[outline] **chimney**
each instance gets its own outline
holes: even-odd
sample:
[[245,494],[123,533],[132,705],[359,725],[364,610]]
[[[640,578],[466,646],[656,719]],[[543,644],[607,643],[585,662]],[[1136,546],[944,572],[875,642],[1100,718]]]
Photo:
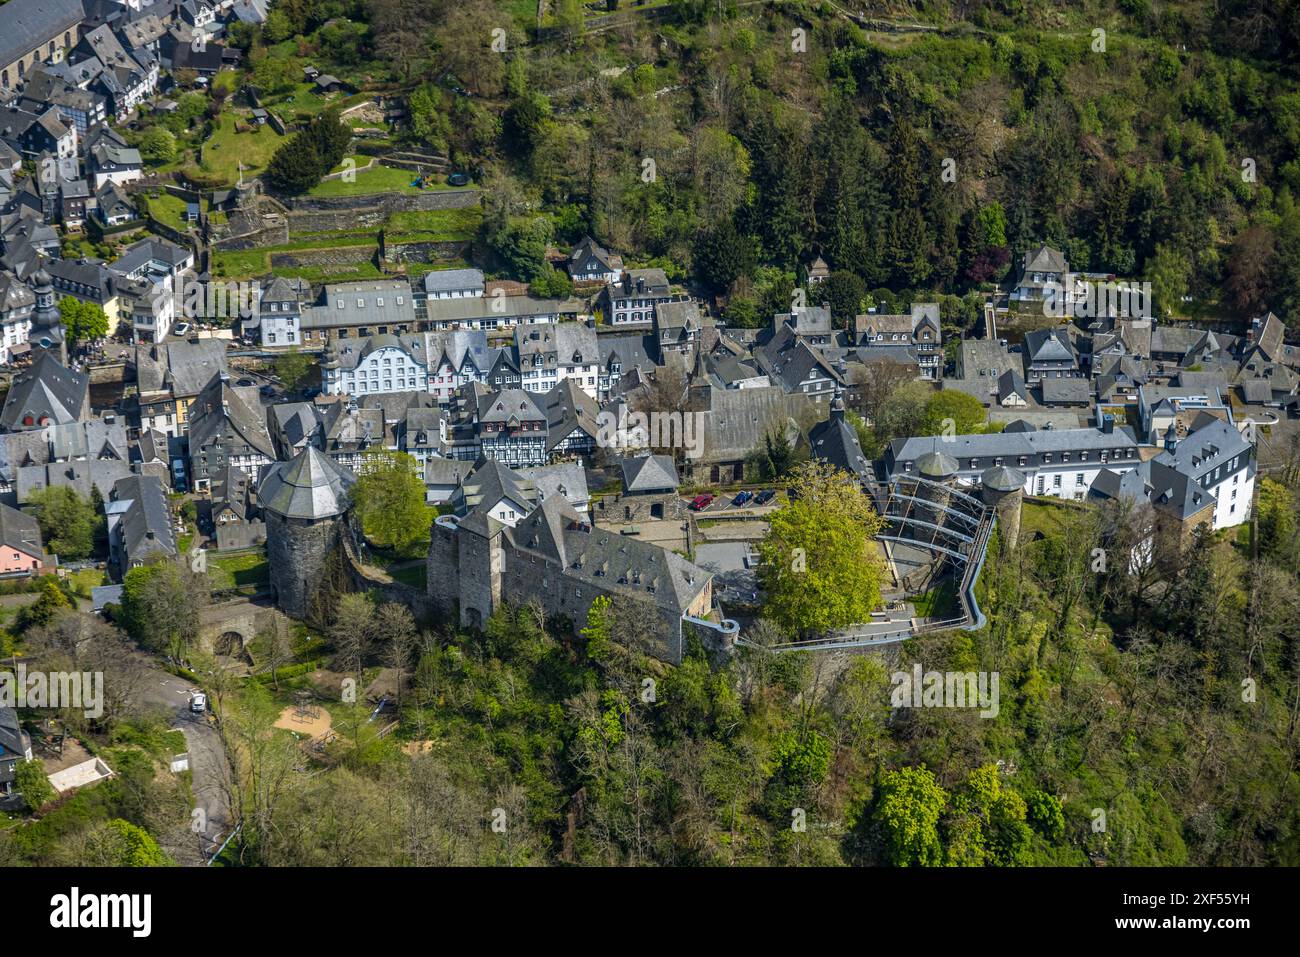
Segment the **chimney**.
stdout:
[[1102,414],[1101,431],[1105,434],[1113,434],[1114,430],[1114,416],[1111,414]]

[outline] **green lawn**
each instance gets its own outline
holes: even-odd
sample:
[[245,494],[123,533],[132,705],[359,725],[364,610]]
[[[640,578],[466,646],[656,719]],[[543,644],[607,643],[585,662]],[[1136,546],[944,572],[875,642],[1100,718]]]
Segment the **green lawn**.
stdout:
[[[354,237],[347,237],[345,241],[325,241],[309,244],[292,244],[248,250],[215,252],[212,257],[214,275],[220,278],[241,279],[264,275],[271,272],[270,257],[273,253],[356,246],[368,246],[372,255],[378,245],[373,235],[368,241]],[[373,265],[368,260],[354,264],[355,268],[349,265],[282,267],[275,269],[277,275],[306,277],[317,272],[329,274],[362,272],[379,274]]]
[[91,590],[95,587],[105,584],[106,578],[103,570],[91,568],[76,570],[68,575],[68,581],[72,588],[73,592],[79,596],[88,600],[91,598]]
[[471,240],[477,231],[482,219],[482,208],[477,206],[458,209],[403,212],[391,214],[385,226],[386,238],[389,242],[406,241],[423,241],[454,242]]
[[263,585],[269,581],[269,565],[265,553],[260,549],[208,560],[208,575],[214,591],[229,590],[237,587]]
[[148,204],[149,210],[153,217],[164,224],[183,231],[189,228],[190,224],[185,221],[184,217],[187,207],[186,201],[164,190],[155,197],[148,197]]
[[408,170],[395,169],[377,164],[367,169],[359,169],[368,161],[368,157],[352,157],[357,163],[357,170],[354,179],[350,182],[340,179],[324,180],[311,190],[309,196],[321,197],[355,196],[386,192],[421,192],[411,185],[418,175]]
[[916,617],[946,619],[956,617],[961,613],[951,579],[942,582],[937,586],[911,600],[915,609]]
[[390,573],[394,580],[422,591],[426,589],[427,567],[425,563],[397,569],[390,569]]
[[239,174],[237,164],[242,163],[244,173],[249,176],[257,175],[264,171],[272,156],[284,139],[268,125],[260,126],[249,132],[239,133],[235,130],[236,114],[229,112],[222,114],[212,135],[203,145],[199,168],[203,173],[220,178],[231,184],[237,182]]

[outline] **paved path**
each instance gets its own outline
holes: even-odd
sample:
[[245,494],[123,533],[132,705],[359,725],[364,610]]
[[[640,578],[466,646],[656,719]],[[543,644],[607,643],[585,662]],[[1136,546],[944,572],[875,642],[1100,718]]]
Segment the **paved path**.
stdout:
[[181,865],[188,866],[204,866],[207,858],[230,829],[232,820],[226,797],[230,770],[218,730],[205,719],[189,711],[189,693],[193,686],[187,681],[161,669],[151,668],[140,692],[140,703],[161,707],[172,715],[170,727],[181,730],[186,739],[196,807],[204,812],[197,822],[203,825],[192,846],[168,849]]

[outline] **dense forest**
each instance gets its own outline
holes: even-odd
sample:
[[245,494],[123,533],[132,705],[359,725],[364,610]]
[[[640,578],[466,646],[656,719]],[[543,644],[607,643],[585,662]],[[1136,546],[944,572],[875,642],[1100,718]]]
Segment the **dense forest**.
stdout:
[[[584,30],[580,4],[549,4],[543,37],[535,37],[533,5],[405,0],[311,3],[281,2],[266,31],[270,41],[298,35],[298,43],[413,88],[411,136],[479,172],[489,190],[482,245],[502,274],[533,281],[546,272],[545,249],[590,233],[637,264],[654,264],[723,296],[726,317],[752,325],[787,302],[801,266],[820,253],[835,272],[835,299],[852,308],[868,294],[885,304],[942,294],[949,325],[973,323],[980,296],[960,297],[1008,276],[1014,258],[1039,241],[1064,249],[1072,266],[1150,280],[1161,308],[1234,321],[1268,307],[1284,315],[1300,304],[1300,88],[1296,73],[1300,12],[1292,2],[1157,3],[1135,0],[1112,3],[719,3],[679,1],[668,12],[615,3],[610,23]],[[340,14],[370,22],[347,33]]]

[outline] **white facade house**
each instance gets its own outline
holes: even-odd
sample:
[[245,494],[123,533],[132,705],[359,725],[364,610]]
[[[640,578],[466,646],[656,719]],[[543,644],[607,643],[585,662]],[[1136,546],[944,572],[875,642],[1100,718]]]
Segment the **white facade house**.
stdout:
[[1181,494],[1184,484],[1199,489],[1214,499],[1213,530],[1238,526],[1249,519],[1256,476],[1252,445],[1232,423],[1206,414],[1200,425],[1183,438],[1176,438],[1173,425],[1165,442],[1165,451],[1151,461],[1152,496],[1164,494],[1166,484],[1174,494]]
[[522,389],[534,393],[547,393],[561,382],[570,379],[592,398],[598,398],[600,353],[595,331],[582,323],[562,323],[557,325],[532,324],[516,328],[515,344]]
[[151,272],[131,282],[122,297],[122,306],[129,306],[128,312],[135,341],[143,343],[160,343],[167,337],[175,320],[177,291],[176,282],[169,273]]
[[15,358],[14,348],[22,344],[24,352],[29,341],[32,325],[32,316],[36,300],[31,288],[11,274],[0,277],[0,363],[9,364]]
[[1104,426],[1090,428],[1011,431],[1022,423],[1013,423],[1009,430],[1001,433],[933,437],[898,439],[886,451],[886,467],[890,476],[898,474],[927,477],[930,464],[919,461],[933,452],[945,457],[945,471],[960,485],[977,485],[984,470],[994,467],[1014,468],[1025,476],[1024,494],[1082,500],[1102,469],[1122,474],[1142,464],[1138,440],[1125,428],[1114,428],[1109,418]]
[[394,335],[371,336],[365,341],[343,340],[335,344],[322,366],[322,390],[327,394],[363,395],[411,391],[429,391],[429,375],[422,342],[418,337],[409,337],[405,341]]

